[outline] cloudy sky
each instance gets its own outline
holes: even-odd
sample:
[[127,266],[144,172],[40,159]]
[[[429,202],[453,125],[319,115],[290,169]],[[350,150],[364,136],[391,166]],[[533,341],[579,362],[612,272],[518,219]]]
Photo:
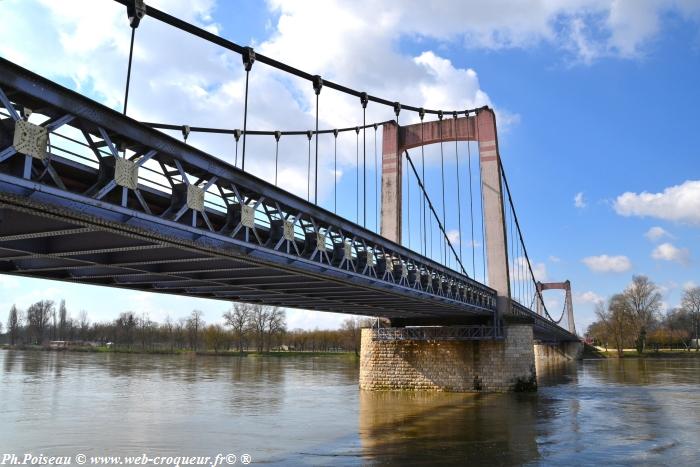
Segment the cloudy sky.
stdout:
[[[325,78],[393,100],[433,108],[469,108],[488,104],[497,110],[501,151],[531,258],[540,280],[572,280],[577,327],[581,330],[592,321],[594,303],[625,287],[634,274],[647,274],[662,287],[666,307],[677,306],[683,288],[700,282],[700,138],[697,110],[700,105],[700,0],[436,1],[269,1],[161,0],[147,3],[235,42]],[[110,0],[0,0],[0,55],[117,109],[121,109],[130,33],[124,7]],[[234,128],[241,127],[244,74],[239,57],[146,18],[137,30],[129,115],[145,121]],[[70,312],[87,311],[93,320],[111,319],[124,310],[147,311],[153,319],[183,316],[195,307],[204,310],[207,321],[218,321],[227,303],[0,276],[0,319],[14,302],[22,309],[39,298],[66,299]],[[256,63],[251,73],[249,129],[312,129],[316,104],[311,86]],[[354,133],[338,137],[338,170],[332,165],[333,138],[320,141],[319,198],[323,207],[334,209],[334,192],[354,194],[339,198],[337,212],[351,219],[358,216],[354,199],[357,147]],[[284,137],[280,144],[280,186],[306,197],[306,141]],[[319,106],[320,128],[353,126],[362,121],[360,102],[324,89]],[[252,139],[246,169],[268,180],[273,180],[274,140]],[[231,137],[192,135],[188,142],[233,163],[234,153]],[[335,327],[344,317],[325,313],[289,311],[290,327]],[[438,182],[439,152],[427,149],[428,185]],[[367,122],[392,119],[392,110],[369,104]],[[376,216],[370,170],[368,227],[374,229]],[[552,309],[561,308],[562,298],[553,294],[546,299]],[[464,239],[463,248],[478,251],[481,243]],[[374,132],[367,133],[368,154],[373,156]],[[418,117],[402,113],[402,121],[415,121]],[[448,218],[448,228],[455,230],[456,220]],[[457,147],[463,159],[468,147]]]

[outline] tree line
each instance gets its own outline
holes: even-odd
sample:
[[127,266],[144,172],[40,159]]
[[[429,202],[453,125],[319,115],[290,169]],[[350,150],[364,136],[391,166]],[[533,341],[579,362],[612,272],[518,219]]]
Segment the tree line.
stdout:
[[[360,328],[371,326],[371,320],[350,317],[344,321],[340,329],[332,330],[287,330],[286,312],[280,308],[256,304],[236,303],[222,315],[222,323],[206,323],[201,310],[194,310],[187,316],[175,320],[169,316],[161,323],[151,320],[148,313],[123,312],[113,321],[91,321],[86,311],[81,311],[74,318],[67,310],[65,301],[61,300],[58,306],[52,300],[40,300],[23,311],[13,305],[9,312],[3,340],[11,346],[38,345],[46,346],[52,341],[62,341],[73,345],[100,346],[139,351],[212,351],[216,353],[226,351],[246,352],[250,351],[265,352],[276,350],[288,350],[308,352],[352,351],[359,354]],[[0,323],[0,335],[3,329]]]
[[683,294],[680,306],[662,313],[662,297],[659,287],[647,276],[634,276],[631,284],[623,291],[612,296],[605,302],[598,303],[595,311],[597,319],[587,329],[586,336],[593,344],[614,349],[622,356],[624,348],[634,348],[641,353],[649,346],[656,348],[681,348],[689,350],[693,347],[699,351],[698,337],[700,330],[700,287],[687,288]]

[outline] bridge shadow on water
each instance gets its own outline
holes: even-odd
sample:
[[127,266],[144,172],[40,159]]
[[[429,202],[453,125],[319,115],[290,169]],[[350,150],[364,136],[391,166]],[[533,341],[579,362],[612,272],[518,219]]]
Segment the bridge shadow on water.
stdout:
[[539,457],[536,438],[537,396],[532,394],[466,394],[423,392],[372,392],[362,391],[360,395],[359,430],[363,456],[368,462],[390,465],[432,465],[436,464],[515,465],[527,463]]

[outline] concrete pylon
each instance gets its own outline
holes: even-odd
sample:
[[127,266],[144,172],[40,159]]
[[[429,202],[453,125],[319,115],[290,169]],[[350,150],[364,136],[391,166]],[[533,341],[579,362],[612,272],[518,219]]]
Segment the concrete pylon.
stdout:
[[497,307],[500,316],[508,314],[510,309],[510,287],[506,230],[502,191],[502,183],[495,114],[491,108],[478,109],[476,116],[452,118],[403,126],[399,126],[393,121],[383,125],[382,170],[381,236],[397,243],[401,243],[402,217],[402,191],[403,155],[405,150],[435,143],[453,141],[478,141],[480,154],[479,161],[482,180],[482,201],[484,209],[485,243],[488,278],[488,285],[498,292]]
[[392,120],[382,126],[382,175],[381,194],[382,194],[380,231],[382,236],[396,243],[401,243],[402,216],[402,157],[403,151],[400,147],[399,136],[399,126]]
[[538,294],[537,303],[537,312],[539,315],[543,315],[544,309],[544,305],[542,302],[542,292],[546,290],[565,290],[565,308],[567,316],[567,322],[569,333],[576,334],[574,318],[572,297],[571,284],[569,280],[564,281],[566,282],[561,282],[543,283],[538,281],[536,285]]

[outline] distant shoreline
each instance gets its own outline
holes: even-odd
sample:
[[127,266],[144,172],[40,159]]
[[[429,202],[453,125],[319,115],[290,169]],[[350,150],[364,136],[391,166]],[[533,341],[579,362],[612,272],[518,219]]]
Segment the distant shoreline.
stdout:
[[5,344],[0,346],[0,350],[61,352],[82,353],[104,353],[127,354],[152,355],[181,355],[206,357],[211,356],[242,357],[258,357],[263,356],[282,357],[305,356],[332,356],[355,357],[355,353],[351,351],[285,351],[281,350],[257,352],[257,351],[248,350],[241,352],[232,350],[228,350],[216,352],[212,351],[175,350],[165,349],[112,348],[104,346],[92,347],[94,346],[79,346],[60,349],[54,349],[36,345],[28,345],[12,346]]

